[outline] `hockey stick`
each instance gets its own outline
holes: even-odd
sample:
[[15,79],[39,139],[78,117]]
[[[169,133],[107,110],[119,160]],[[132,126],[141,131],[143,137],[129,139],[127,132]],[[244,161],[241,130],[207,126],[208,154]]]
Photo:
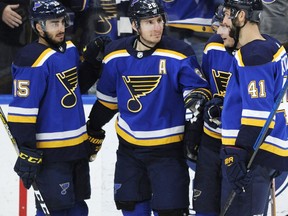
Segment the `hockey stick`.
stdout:
[[[41,194],[35,182],[35,180],[32,184],[32,187],[34,191],[34,194],[40,205],[45,216],[51,216],[49,211]],[[8,122],[2,109],[0,105],[0,117],[8,135],[14,147],[17,154],[18,155],[19,155],[19,151],[15,138],[13,137],[9,128]]]
[[[247,170],[249,171],[256,155],[260,147],[260,146],[263,142],[269,128],[269,126],[273,119],[282,100],[288,88],[288,79],[287,79],[277,98],[269,115],[263,127],[260,132],[254,145],[253,146],[254,151],[251,157],[247,166]],[[226,213],[228,209],[232,203],[236,195],[236,192],[233,190],[230,194],[223,208],[220,213],[220,216],[225,216]]]
[[275,179],[274,177],[271,183],[271,189],[270,187],[271,195],[271,214],[272,216],[276,216],[276,202],[275,187]]

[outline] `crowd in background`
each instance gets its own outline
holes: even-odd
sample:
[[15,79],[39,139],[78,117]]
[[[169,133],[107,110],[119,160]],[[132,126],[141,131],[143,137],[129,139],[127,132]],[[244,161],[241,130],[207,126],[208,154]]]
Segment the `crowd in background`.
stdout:
[[[67,37],[78,47],[80,54],[84,46],[95,37],[101,35],[107,35],[113,40],[133,33],[127,15],[127,11],[129,0],[113,0],[109,1],[97,0],[91,0],[87,1],[79,0],[63,0],[61,1],[69,10],[70,21],[72,25],[67,29]],[[203,50],[205,44],[212,33],[210,26],[212,17],[217,6],[225,1],[221,0],[203,0],[199,1],[195,0],[176,0],[170,1],[162,0],[163,5],[167,15],[168,23],[166,27],[166,33],[172,36],[183,40],[192,46],[200,64]],[[11,64],[18,50],[36,38],[31,28],[29,20],[28,6],[31,0],[0,0],[0,14],[1,14],[0,27],[0,94],[12,94]],[[284,27],[288,21],[288,5],[286,0],[262,0],[264,6],[264,10],[261,19],[261,27],[262,33],[266,33],[276,38],[287,47],[288,39],[288,29]]]

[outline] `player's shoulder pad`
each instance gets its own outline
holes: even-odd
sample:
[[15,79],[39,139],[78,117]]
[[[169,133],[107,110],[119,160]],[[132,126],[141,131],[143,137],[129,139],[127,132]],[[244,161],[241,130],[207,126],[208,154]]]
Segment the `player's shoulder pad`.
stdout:
[[[48,56],[50,56],[46,54],[49,52],[51,53],[60,52],[60,49],[56,48],[56,47],[53,49],[46,46],[40,43],[37,42],[39,41],[35,41],[20,49],[16,55],[14,62],[15,65],[24,67],[24,66],[28,67],[31,66],[37,62],[44,59]],[[66,43],[61,46],[62,50],[61,52],[66,52],[67,49],[72,48],[76,49],[75,45],[70,41],[66,41]]]
[[104,56],[108,55],[110,53],[118,50],[127,49],[127,47],[130,47],[129,43],[131,43],[131,45],[136,38],[135,36],[131,36],[129,37],[125,37],[118,39],[112,41],[105,46],[105,51]]
[[244,46],[239,50],[237,55],[241,54],[240,55],[242,59],[243,64],[246,66],[251,66],[262,65],[273,61],[274,56],[278,51],[280,47],[280,45],[277,40],[269,36],[265,35],[262,36],[266,39],[264,40],[255,40],[249,43]]
[[219,34],[213,34],[208,40],[206,43],[206,45],[210,43],[218,43],[223,44],[223,40]]
[[33,42],[25,46],[19,50],[14,60],[14,64],[20,66],[31,66],[47,48],[45,45],[41,44],[36,41]]
[[161,49],[165,49],[178,52],[181,53],[186,56],[194,56],[195,54],[194,50],[193,50],[192,46],[182,40],[177,39],[164,35],[163,35],[161,40],[159,44],[158,43],[157,48]]
[[203,51],[206,55],[209,50],[215,50],[226,51],[225,47],[224,46],[223,41],[220,35],[219,34],[215,34],[211,36],[206,43],[204,47],[204,51]]
[[266,34],[262,34],[263,37],[267,40],[271,41],[272,43],[281,44],[281,42],[275,38],[270,36]]

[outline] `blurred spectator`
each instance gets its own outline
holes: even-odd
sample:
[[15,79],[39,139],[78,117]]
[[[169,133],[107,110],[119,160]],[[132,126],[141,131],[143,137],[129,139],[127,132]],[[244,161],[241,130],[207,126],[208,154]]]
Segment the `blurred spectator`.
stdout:
[[287,25],[288,21],[288,4],[287,0],[262,0],[263,4],[263,11],[261,15],[261,20],[260,27],[261,33],[264,33],[269,35],[277,39],[285,46],[287,52],[288,38],[288,29]]
[[85,41],[83,41],[87,33],[87,32],[84,31],[84,28],[87,24],[85,19],[88,9],[92,6],[92,2],[96,0],[60,0],[60,1],[67,9],[67,13],[69,16],[71,22],[70,26],[66,29],[66,39],[68,40],[72,40],[74,44],[78,49],[80,53],[82,52],[83,44],[85,44],[90,41],[89,40],[84,42]]
[[[211,35],[212,31],[210,26],[212,17],[213,17],[216,7],[220,4],[224,2],[224,0],[177,0],[160,0],[168,17],[166,31],[167,34],[176,38],[185,40],[186,42],[191,43],[196,53],[198,59],[200,62],[205,43]],[[83,46],[97,36],[105,35],[109,36],[112,40],[132,34],[132,30],[129,19],[127,16],[127,11],[129,0],[116,0],[112,1],[102,0],[90,0],[90,6],[85,14],[84,23],[80,28],[85,32],[82,36],[80,47]]]
[[168,21],[167,34],[168,34],[183,40],[188,43],[192,46],[199,62],[201,65],[204,47],[208,39],[213,33],[211,26],[211,21],[217,6],[224,3],[224,0],[188,0],[162,0],[164,8],[168,15]]
[[0,13],[1,17],[0,24],[0,77],[0,94],[12,94],[12,77],[10,69],[13,60],[16,53],[20,48],[26,44],[31,41],[32,33],[30,25],[28,19],[28,13],[27,8],[29,4],[29,0],[0,0]]
[[[81,18],[82,25],[78,25],[78,30],[77,28],[78,35],[82,35],[77,38],[80,52],[85,45],[98,36],[108,36],[113,40],[118,38],[120,34],[119,31],[119,25],[117,25],[117,17],[124,12],[126,14],[127,3],[125,8],[121,7],[118,10],[117,5],[115,0],[108,1],[102,0],[91,0],[89,6],[89,7],[85,13]],[[132,29],[128,18],[128,27],[132,34]],[[124,26],[126,25],[121,25]]]
[[[132,34],[132,30],[129,19],[127,16],[127,6],[130,0],[60,0],[70,11],[69,15],[73,23],[73,27],[67,28],[67,39],[72,40],[82,55],[82,48],[90,41],[97,36],[101,36],[106,35],[113,39]],[[203,0],[199,1],[195,0],[161,0],[163,4],[164,8],[168,15],[168,25],[165,30],[167,34],[176,38],[181,39],[192,45],[195,51],[197,58],[201,62],[202,53],[205,43],[210,36],[212,32],[209,26],[215,9],[218,4],[223,3],[223,0]],[[0,28],[0,84],[0,94],[10,94],[12,85],[10,66],[18,49],[32,40],[32,32],[27,17],[28,17],[26,8],[30,0],[0,0],[0,11],[1,15]]]
[[[1,13],[0,27],[0,94],[12,94],[12,87],[11,64],[18,50],[25,45],[33,40],[33,38],[36,38],[30,26],[28,10],[27,9],[31,0],[0,0],[0,15]],[[89,6],[90,2],[89,0],[60,0],[70,11],[69,16],[73,18],[73,26],[67,29],[67,38],[73,41],[78,48],[79,48],[81,41],[83,37],[82,34],[85,34],[81,30],[85,24],[83,18],[86,11]]]

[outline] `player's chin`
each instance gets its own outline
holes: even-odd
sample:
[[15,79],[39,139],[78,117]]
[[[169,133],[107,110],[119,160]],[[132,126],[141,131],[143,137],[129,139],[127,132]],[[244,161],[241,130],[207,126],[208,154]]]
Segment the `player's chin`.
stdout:
[[54,42],[57,44],[62,44],[65,39],[65,37],[56,37]]
[[225,47],[230,47],[230,45],[231,45],[227,39],[226,38],[223,42]]
[[156,43],[155,44],[160,42],[160,41],[162,37],[163,36],[155,36],[156,37],[153,37],[152,41],[154,42],[152,43]]
[[224,41],[224,46],[227,47],[233,47],[234,44],[232,42],[228,41],[226,41],[225,43]]

